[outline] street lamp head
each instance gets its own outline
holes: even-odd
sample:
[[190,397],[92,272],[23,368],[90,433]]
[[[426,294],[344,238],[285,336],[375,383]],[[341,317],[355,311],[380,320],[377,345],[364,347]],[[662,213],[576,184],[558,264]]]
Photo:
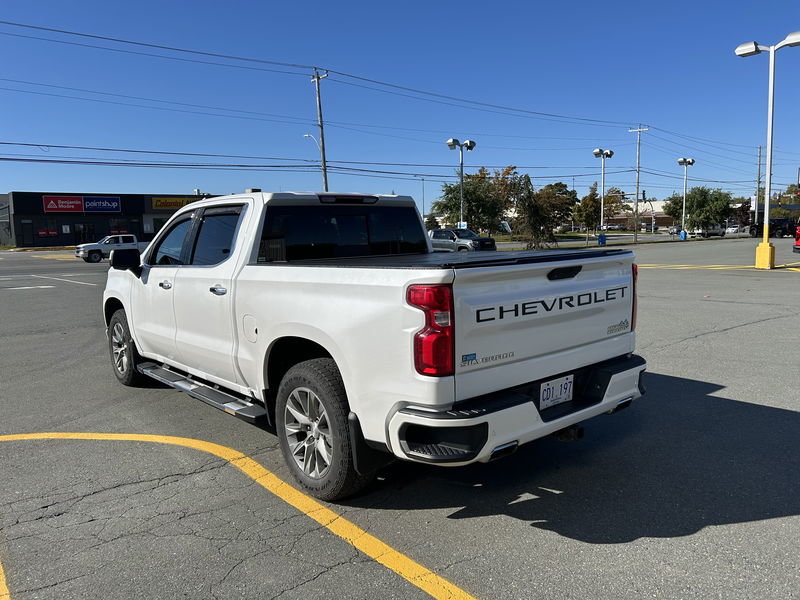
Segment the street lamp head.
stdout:
[[457,147],[461,145],[459,140],[455,138],[449,138],[446,143],[449,148],[449,149],[453,150]]
[[593,155],[598,158],[600,158],[603,154],[603,149],[599,148],[595,148],[593,151]]
[[604,150],[603,155],[604,157],[609,158],[613,157],[614,153],[612,150]]
[[686,164],[689,166],[691,166],[695,164],[695,159],[691,158],[687,158],[689,159],[686,159]]
[[691,158],[682,158],[684,157],[677,159],[677,163],[682,166],[690,166],[694,164],[695,160]]
[[476,146],[476,142],[473,140],[466,140],[463,144],[464,147],[469,151],[473,150]]
[[752,56],[760,53],[761,51],[757,43],[754,41],[741,44],[735,48],[735,53],[737,56],[744,57]]
[[800,31],[796,31],[791,33],[785,38],[781,44],[783,46],[800,46]]

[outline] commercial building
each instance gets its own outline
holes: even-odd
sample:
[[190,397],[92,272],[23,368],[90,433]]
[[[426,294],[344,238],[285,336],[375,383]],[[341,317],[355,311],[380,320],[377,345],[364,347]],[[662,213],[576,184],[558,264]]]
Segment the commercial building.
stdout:
[[126,233],[133,233],[142,241],[149,241],[176,210],[191,202],[207,196],[178,195],[110,194],[49,192],[23,192],[13,191],[6,195],[0,195],[0,244],[21,247],[63,246],[95,241],[107,235]]

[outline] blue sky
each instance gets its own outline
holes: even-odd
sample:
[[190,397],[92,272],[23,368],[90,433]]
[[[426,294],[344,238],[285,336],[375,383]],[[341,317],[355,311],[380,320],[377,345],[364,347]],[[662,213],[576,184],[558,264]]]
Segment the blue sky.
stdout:
[[[516,165],[539,185],[561,180],[585,194],[590,183],[599,179],[600,161],[592,156],[593,147],[613,148],[615,156],[607,162],[606,185],[634,192],[635,135],[627,130],[640,123],[652,128],[642,136],[641,187],[658,200],[682,189],[682,171],[675,159],[685,155],[698,161],[689,171],[690,185],[704,184],[749,196],[755,186],[757,146],[766,140],[768,56],[737,58],[732,49],[745,40],[772,45],[800,27],[800,2],[785,0],[770,2],[521,2],[498,5],[468,1],[382,3],[372,2],[141,1],[134,3],[100,1],[6,0],[0,20],[23,24],[302,66],[292,67],[199,56],[0,24],[0,51],[4,57],[0,80],[0,141],[35,145],[0,145],[0,158],[30,161],[0,161],[0,190],[144,193],[231,193],[258,186],[266,191],[321,189],[317,146],[303,134],[318,135],[314,89],[307,65],[335,71],[322,84],[330,190],[412,194],[421,204],[423,185],[427,205],[438,197],[443,181],[454,181],[459,157],[443,143],[448,137],[477,140],[476,150],[465,154],[465,171]],[[800,158],[800,48],[785,48],[777,54],[774,188],[796,182]],[[57,164],[64,160],[225,165],[273,165],[272,169],[186,169]],[[60,148],[56,145],[219,155],[191,156]]]

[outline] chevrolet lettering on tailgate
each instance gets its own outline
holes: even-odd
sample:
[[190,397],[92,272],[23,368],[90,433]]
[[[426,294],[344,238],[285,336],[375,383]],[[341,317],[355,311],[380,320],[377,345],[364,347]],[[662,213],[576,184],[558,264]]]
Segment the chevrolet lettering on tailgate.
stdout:
[[573,309],[600,303],[625,299],[628,285],[596,291],[550,298],[533,300],[507,305],[480,308],[476,310],[476,322],[480,323],[493,321],[561,311],[568,309]]

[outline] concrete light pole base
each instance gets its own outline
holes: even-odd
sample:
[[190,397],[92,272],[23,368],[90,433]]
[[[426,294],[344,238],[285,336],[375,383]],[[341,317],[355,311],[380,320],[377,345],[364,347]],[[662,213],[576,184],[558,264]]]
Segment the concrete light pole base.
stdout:
[[773,269],[775,265],[775,248],[770,242],[762,242],[756,247],[755,268],[760,269]]

